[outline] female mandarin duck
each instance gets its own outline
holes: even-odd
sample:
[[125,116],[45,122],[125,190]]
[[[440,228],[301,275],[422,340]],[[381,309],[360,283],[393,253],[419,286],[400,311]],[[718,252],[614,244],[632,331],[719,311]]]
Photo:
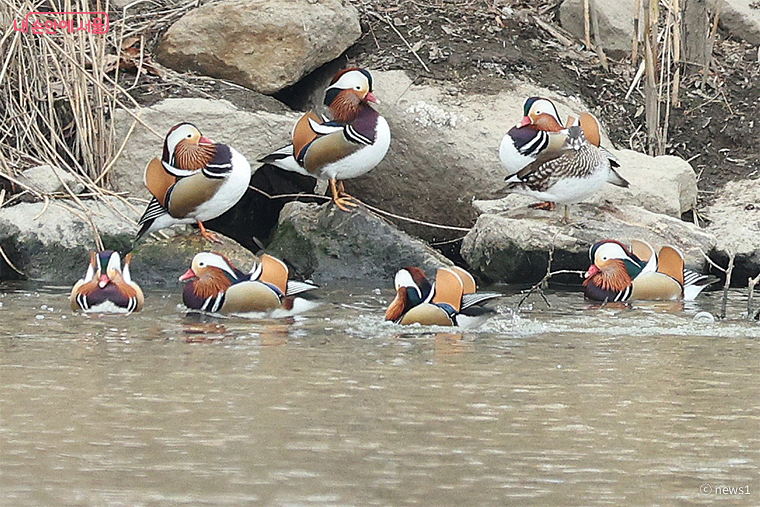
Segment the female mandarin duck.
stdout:
[[565,205],[565,221],[569,219],[568,205],[579,202],[591,195],[607,181],[625,188],[630,184],[617,173],[611,165],[607,152],[590,143],[586,137],[578,121],[567,130],[567,134],[561,149],[555,150],[545,150],[538,155],[537,159],[515,174],[506,178],[507,184],[504,191],[529,195],[548,202],[548,208],[541,204],[534,206],[552,210],[556,201]]
[[458,326],[467,327],[473,323],[472,317],[480,313],[474,306],[502,295],[497,293],[477,293],[475,279],[466,271],[460,267],[442,268],[437,271],[435,284],[431,284],[422,270],[416,267],[409,267],[399,270],[396,274],[394,280],[396,295],[386,311],[386,319],[404,325],[418,323],[424,325]]
[[202,135],[196,127],[189,123],[181,123],[171,128],[165,139],[161,161],[155,157],[147,166],[145,172],[145,185],[154,196],[138,223],[141,227],[137,235],[137,239],[148,233],[177,224],[197,223],[204,238],[217,243],[221,242],[217,236],[206,230],[203,222],[218,217],[237,203],[245,193],[251,177],[251,168],[245,157],[231,147],[224,144],[217,144]]
[[319,178],[329,180],[334,202],[342,211],[349,211],[348,206],[357,206],[355,199],[346,193],[341,180],[359,177],[374,168],[384,157],[388,150],[391,138],[389,126],[384,118],[371,107],[370,102],[379,103],[372,91],[372,77],[367,70],[356,68],[350,68],[337,73],[326,90],[324,102],[333,116],[333,121],[325,121],[312,111],[307,112],[294,126],[291,144],[259,160],[284,169]]
[[113,251],[104,251],[99,253],[91,252],[89,265],[85,276],[76,283],[72,289],[70,296],[70,300],[72,311],[80,309],[86,312],[128,313],[139,311],[143,308],[144,296],[140,287],[131,279],[130,270],[131,254],[126,254],[123,269],[119,254]]
[[589,255],[592,263],[587,272],[584,287],[585,296],[589,299],[600,301],[656,300],[693,300],[704,288],[717,280],[715,276],[702,274],[684,268],[683,255],[676,249],[669,246],[663,246],[658,255],[647,242],[634,240],[629,248],[620,242],[613,240],[604,240],[590,247]]
[[218,253],[204,252],[198,254],[193,258],[191,267],[178,280],[188,282],[183,292],[183,302],[188,308],[225,314],[237,314],[255,312],[266,312],[282,309],[286,312],[282,315],[293,315],[310,309],[314,305],[300,298],[292,297],[298,294],[318,287],[312,284],[288,280],[288,268],[281,260],[266,254],[262,255],[260,262],[256,263],[249,273],[245,273],[236,268],[228,259]]

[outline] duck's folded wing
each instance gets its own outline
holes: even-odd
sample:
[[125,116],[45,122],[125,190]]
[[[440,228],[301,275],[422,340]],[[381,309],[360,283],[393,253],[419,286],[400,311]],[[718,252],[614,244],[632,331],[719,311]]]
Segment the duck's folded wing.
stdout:
[[303,165],[310,174],[315,175],[319,174],[324,166],[337,162],[348,157],[359,150],[363,145],[349,140],[344,133],[344,128],[340,130],[320,137],[314,140],[310,145],[306,147],[303,159]]
[[185,218],[202,204],[210,200],[216,193],[225,180],[222,178],[210,178],[205,175],[203,171],[188,177],[178,180],[170,189],[167,196],[167,208],[171,216],[177,218]]

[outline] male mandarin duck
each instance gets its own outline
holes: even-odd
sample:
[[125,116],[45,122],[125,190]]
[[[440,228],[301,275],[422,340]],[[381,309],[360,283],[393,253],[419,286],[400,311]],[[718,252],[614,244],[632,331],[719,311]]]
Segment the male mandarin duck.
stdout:
[[89,265],[84,277],[77,282],[72,289],[70,296],[71,310],[81,310],[88,312],[129,313],[139,311],[143,308],[144,300],[144,295],[138,284],[132,281],[129,267],[131,262],[131,254],[127,254],[122,268],[119,253],[112,251],[91,252]]
[[251,168],[244,156],[228,145],[215,143],[202,135],[196,127],[189,123],[180,123],[170,129],[165,139],[161,161],[155,157],[146,167],[144,181],[153,198],[138,223],[141,227],[137,235],[137,239],[150,232],[157,231],[176,224],[187,224],[197,222],[203,237],[212,242],[221,243],[220,239],[205,228],[203,222],[218,217],[235,205],[246,192],[251,176]]
[[530,97],[524,101],[524,116],[520,123],[510,129],[502,139],[499,150],[500,161],[510,176],[514,174],[535,160],[538,155],[552,144],[555,149],[560,148],[564,141],[564,136],[559,134],[566,129],[562,124],[557,108],[551,100],[538,97]]
[[297,294],[317,288],[313,284],[288,280],[289,272],[287,266],[280,260],[267,254],[263,254],[248,274],[236,268],[227,258],[217,253],[204,252],[195,255],[190,268],[178,279],[187,282],[183,292],[183,302],[188,308],[215,313],[229,314],[234,313],[269,312],[275,310],[285,310],[284,315],[292,315],[305,311],[314,305],[300,298],[293,298]]
[[260,162],[269,163],[283,169],[318,178],[329,180],[334,202],[342,211],[349,211],[348,206],[357,206],[355,199],[346,193],[341,180],[358,177],[368,172],[383,159],[389,148],[391,136],[387,121],[369,104],[379,102],[373,93],[372,78],[367,70],[356,68],[348,68],[336,74],[325,92],[324,104],[328,107],[334,119],[327,122],[312,111],[307,112],[296,124],[292,133],[292,144],[262,158]]
[[422,270],[416,267],[408,267],[398,271],[393,279],[397,295],[386,310],[386,320],[405,325],[417,323],[424,325],[459,326],[465,327],[472,322],[470,319],[480,312],[473,306],[501,296],[497,293],[477,293],[475,279],[466,271],[460,267],[442,268],[437,271],[435,284],[431,284]]
[[612,302],[634,300],[694,300],[703,289],[717,280],[715,276],[702,274],[684,268],[683,256],[677,249],[664,245],[657,255],[652,246],[643,241],[633,240],[630,249],[619,241],[605,240],[595,244],[590,248],[589,255],[592,263],[588,270],[583,284],[585,296],[592,300]]
[[626,188],[630,184],[616,172],[611,165],[607,152],[590,143],[577,120],[574,125],[567,129],[567,134],[561,149],[555,150],[546,150],[539,154],[537,159],[515,174],[506,178],[508,184],[503,191],[524,194],[546,201],[551,205],[548,209],[553,209],[553,203],[557,202],[565,205],[565,220],[568,220],[568,205],[579,202],[591,195],[606,182]]

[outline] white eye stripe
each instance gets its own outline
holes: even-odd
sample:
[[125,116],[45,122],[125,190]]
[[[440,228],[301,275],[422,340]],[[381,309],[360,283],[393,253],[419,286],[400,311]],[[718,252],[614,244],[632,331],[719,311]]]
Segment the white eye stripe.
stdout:
[[197,266],[198,268],[215,267],[224,271],[236,277],[236,275],[231,266],[227,263],[223,257],[217,254],[209,252],[203,252],[196,255],[193,259],[192,266]]
[[359,90],[365,87],[369,88],[369,83],[365,75],[358,71],[354,70],[345,73],[332,85],[328,88],[350,89],[353,88]]

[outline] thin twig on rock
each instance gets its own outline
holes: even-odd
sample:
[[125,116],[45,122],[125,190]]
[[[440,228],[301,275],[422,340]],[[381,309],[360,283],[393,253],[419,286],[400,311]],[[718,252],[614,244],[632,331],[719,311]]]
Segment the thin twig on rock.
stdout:
[[723,289],[723,293],[721,305],[721,310],[718,319],[726,319],[726,312],[728,297],[728,293],[730,286],[733,269],[734,267],[735,255],[732,251],[728,250],[728,264],[726,268],[724,268],[715,263],[705,252],[700,250],[703,256],[711,266],[726,274],[726,278]]
[[555,27],[550,24],[545,22],[537,17],[532,17],[533,21],[541,28],[543,29],[555,38],[559,42],[565,46],[569,47],[573,46],[573,41],[568,37],[562,34],[557,27]]
[[[355,198],[354,199],[367,209],[375,213],[411,223],[434,228],[464,232],[470,232],[471,228],[444,225],[418,220],[392,213],[370,205]],[[322,199],[326,201],[332,200],[331,197],[322,195],[302,193],[292,194],[283,194],[271,195],[264,191],[256,187],[249,185],[248,188],[257,192],[270,199],[295,198],[305,197]]]

